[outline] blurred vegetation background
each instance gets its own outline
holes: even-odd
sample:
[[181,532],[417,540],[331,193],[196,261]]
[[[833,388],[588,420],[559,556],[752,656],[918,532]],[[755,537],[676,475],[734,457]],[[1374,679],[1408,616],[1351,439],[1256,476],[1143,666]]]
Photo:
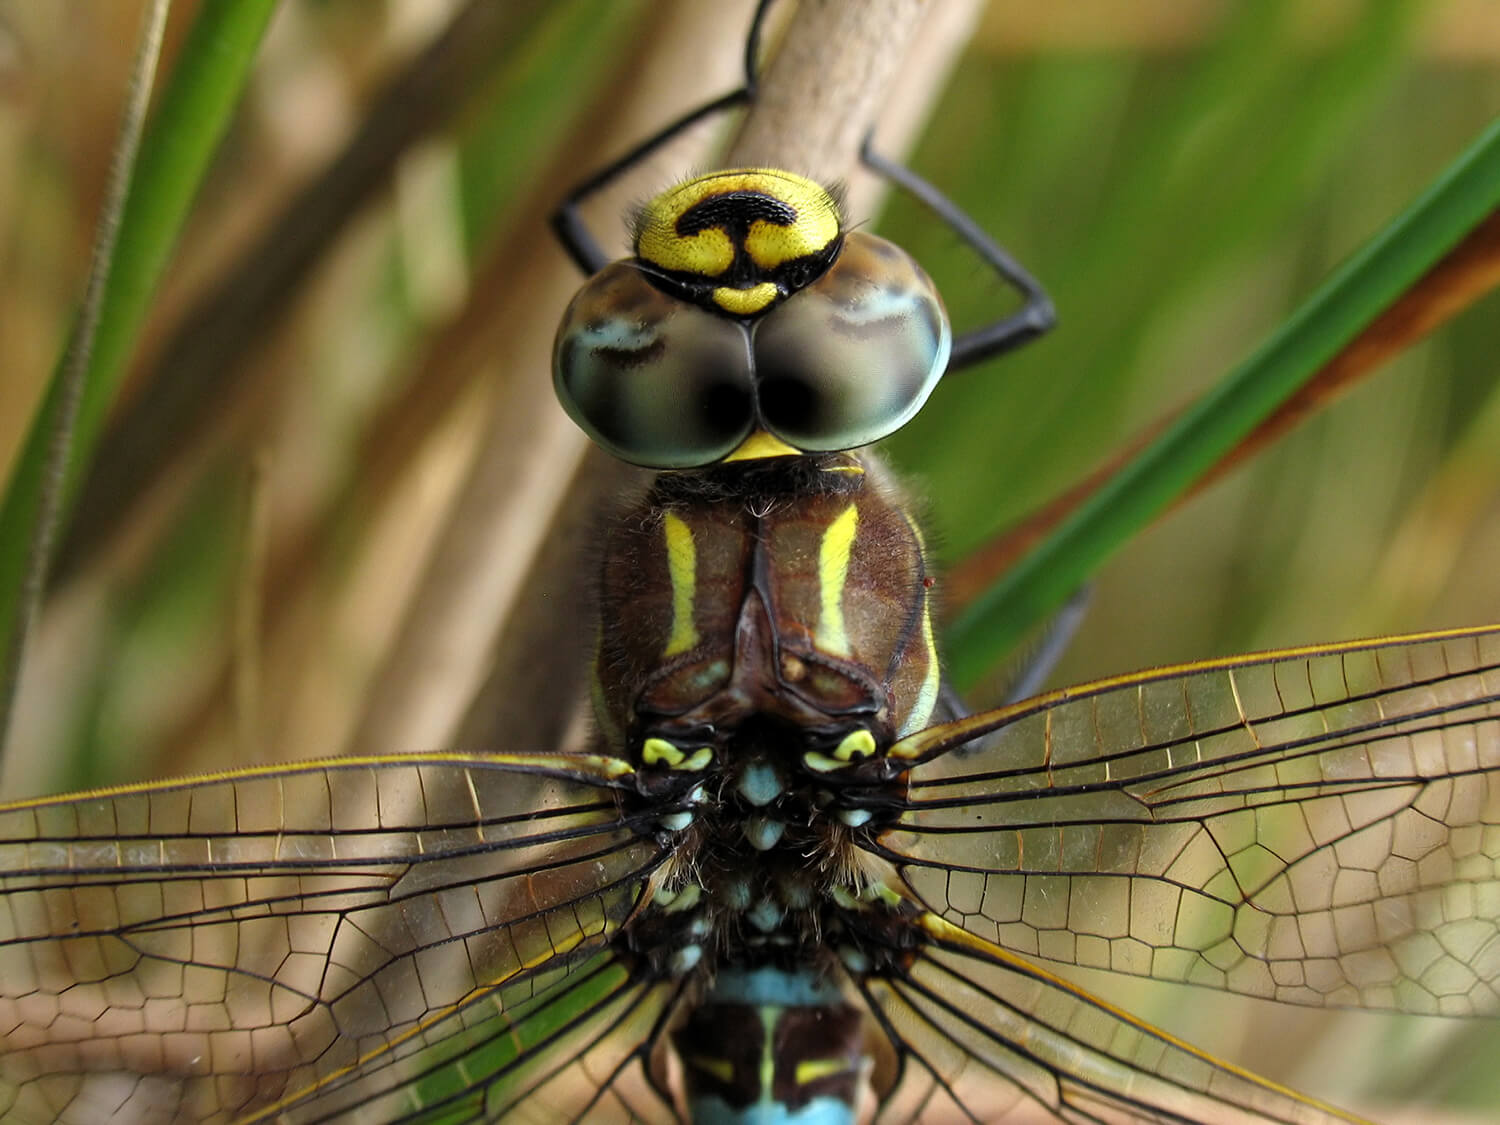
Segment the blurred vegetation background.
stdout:
[[[480,743],[527,750],[577,724],[535,684],[576,671],[587,648],[587,518],[617,475],[574,476],[584,447],[551,404],[546,349],[575,277],[543,228],[549,207],[578,177],[705,94],[731,87],[749,8],[604,0],[466,5],[453,0],[285,0],[275,15],[238,114],[155,301],[98,464],[87,473],[28,665],[4,780],[11,795],[342,751],[450,745],[458,725],[403,725],[435,684],[462,700],[484,690],[484,671],[451,654],[495,647],[491,618],[529,609],[532,621],[512,637],[528,667],[490,682]],[[926,510],[941,557],[951,561],[1079,478],[1141,427],[1215,383],[1343,258],[1413,198],[1500,110],[1500,7],[1483,0],[1083,0],[1057,5],[989,3],[911,159],[1024,261],[1054,294],[1062,324],[1041,344],[950,381],[888,449]],[[1257,648],[1495,620],[1500,612],[1500,302],[1490,297],[1269,452],[1130,543],[1099,575],[1084,630],[1056,677],[1060,681]],[[2,1],[0,17],[0,468],[11,465],[76,307],[139,15],[136,3]],[[1481,1107],[1500,1099],[1491,1027],[1454,1041],[1431,1021],[1359,1021],[1335,1038],[1322,1023],[1252,1005],[1246,1018],[1176,991],[1158,1014],[1294,1083],[1367,1105],[1419,1096]],[[898,199],[877,223],[933,272],[960,326],[984,319],[1008,299],[951,235]],[[499,432],[509,461],[491,468],[497,515],[482,537],[448,553],[432,545],[476,451]],[[416,644],[432,598],[474,606],[476,641]],[[445,565],[480,544],[486,588],[444,582]],[[197,5],[175,5],[162,71],[169,72]],[[665,156],[631,190],[640,199],[685,170]],[[596,221],[613,224],[631,195],[603,202]]]

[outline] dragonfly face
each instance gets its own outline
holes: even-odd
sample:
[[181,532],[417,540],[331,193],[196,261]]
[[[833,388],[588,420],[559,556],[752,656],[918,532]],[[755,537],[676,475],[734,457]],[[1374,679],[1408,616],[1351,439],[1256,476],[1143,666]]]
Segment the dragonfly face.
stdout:
[[[1496,1009],[1496,828],[1500,802],[1500,633],[1484,630],[1299,651],[1126,676],[969,717],[946,715],[939,697],[924,544],[900,497],[867,454],[800,451],[758,395],[759,335],[739,296],[713,314],[652,262],[623,267],[662,289],[618,298],[619,266],[589,284],[561,328],[560,384],[586,368],[585,424],[607,425],[605,377],[633,378],[711,324],[740,343],[743,417],[690,447],[726,462],[667,474],[605,528],[594,683],[598,741],[587,754],[418,755],[338,760],[19,803],[0,809],[0,1074],[6,1120],[613,1121],[1076,1120],[1080,1119],[1330,1121],[1338,1112],[1221,1063],[1080,989],[1063,974],[1078,965],[1302,1004],[1351,1004],[1463,1015]],[[869,308],[891,308],[918,397],[945,349],[918,272],[899,264],[891,304],[868,271]],[[763,305],[767,325],[855,256],[844,241]],[[675,426],[647,422],[610,438],[676,460]],[[622,304],[654,308],[642,337],[615,349]],[[726,229],[754,228],[731,209]]]

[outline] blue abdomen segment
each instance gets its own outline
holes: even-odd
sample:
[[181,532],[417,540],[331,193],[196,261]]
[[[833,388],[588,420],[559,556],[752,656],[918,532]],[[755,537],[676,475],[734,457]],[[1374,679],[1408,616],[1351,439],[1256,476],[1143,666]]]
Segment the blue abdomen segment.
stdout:
[[871,1064],[864,1051],[863,1021],[860,1012],[846,1001],[836,981],[814,971],[763,968],[722,970],[685,1025],[673,1035],[684,1070],[688,1101],[694,1125],[854,1125],[854,1107]]

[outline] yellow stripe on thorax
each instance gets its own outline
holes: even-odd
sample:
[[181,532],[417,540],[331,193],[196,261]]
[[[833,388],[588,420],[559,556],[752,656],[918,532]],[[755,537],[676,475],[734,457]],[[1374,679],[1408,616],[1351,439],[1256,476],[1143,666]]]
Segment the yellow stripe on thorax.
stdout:
[[[941,687],[941,664],[935,641],[932,619],[932,600],[929,589],[923,587],[921,594],[921,632],[927,666],[926,674],[914,705],[898,733],[899,738],[927,727],[936,705]],[[916,542],[918,550],[925,562],[928,556],[924,537],[918,525],[908,517],[907,522]]]
[[831,655],[848,656],[850,651],[842,604],[846,585],[853,542],[857,531],[858,519],[857,505],[851,504],[830,523],[823,536],[819,552],[820,618],[815,638],[818,648]]
[[663,656],[672,657],[693,648],[700,642],[694,619],[694,608],[696,597],[696,548],[691,528],[677,515],[669,512],[664,515],[663,524],[669,575],[672,591],[672,623],[669,637]]
[[935,708],[941,685],[941,667],[932,625],[930,599],[926,598],[924,594],[921,629],[927,664],[927,671],[913,707],[898,733],[898,737],[904,737],[927,726]]

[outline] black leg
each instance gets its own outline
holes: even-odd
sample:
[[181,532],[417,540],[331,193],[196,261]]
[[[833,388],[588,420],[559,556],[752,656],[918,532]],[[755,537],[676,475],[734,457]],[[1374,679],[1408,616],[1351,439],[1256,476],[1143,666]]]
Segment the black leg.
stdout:
[[1021,309],[988,325],[960,334],[955,338],[948,367],[950,373],[1025,344],[1048,331],[1056,322],[1054,306],[1040,284],[969,216],[930,183],[909,169],[873,151],[868,134],[860,155],[864,164],[916,198],[941,219],[988,265],[1006,282],[1020,293],[1024,302]]
[[[872,151],[868,135],[861,152],[863,163],[918,199],[958,234],[999,276],[1023,296],[1022,309],[983,327],[960,334],[955,339],[947,371],[952,372],[1023,345],[1050,329],[1055,322],[1054,306],[1038,282],[966,214],[927,181],[909,169]],[[580,203],[700,120],[751,101],[756,93],[760,39],[767,12],[776,0],[760,0],[747,35],[744,54],[745,85],[686,113],[576,185],[553,214],[552,227],[567,253],[587,275],[596,272],[610,261],[580,215]]]
[[1087,584],[1079,588],[1046,624],[1044,631],[1026,650],[1015,668],[1003,703],[1008,704],[1021,701],[1038,693],[1074,640],[1087,612],[1092,593],[1092,584]]
[[587,275],[595,273],[611,260],[601,249],[598,242],[583,220],[579,208],[580,203],[651,153],[699,121],[752,100],[756,90],[759,46],[765,15],[775,0],[760,0],[747,35],[744,56],[745,81],[742,87],[694,109],[635,146],[576,186],[552,215],[552,227],[567,253]]
[[[1044,628],[1012,662],[1006,673],[1003,696],[998,703],[1003,706],[1023,701],[1037,695],[1075,638],[1088,609],[1092,594],[1092,583],[1078,589],[1047,623]],[[945,680],[940,688],[939,705],[934,717],[935,723],[966,717],[974,712]],[[988,745],[991,736],[984,737],[959,749],[958,754],[969,755]]]

